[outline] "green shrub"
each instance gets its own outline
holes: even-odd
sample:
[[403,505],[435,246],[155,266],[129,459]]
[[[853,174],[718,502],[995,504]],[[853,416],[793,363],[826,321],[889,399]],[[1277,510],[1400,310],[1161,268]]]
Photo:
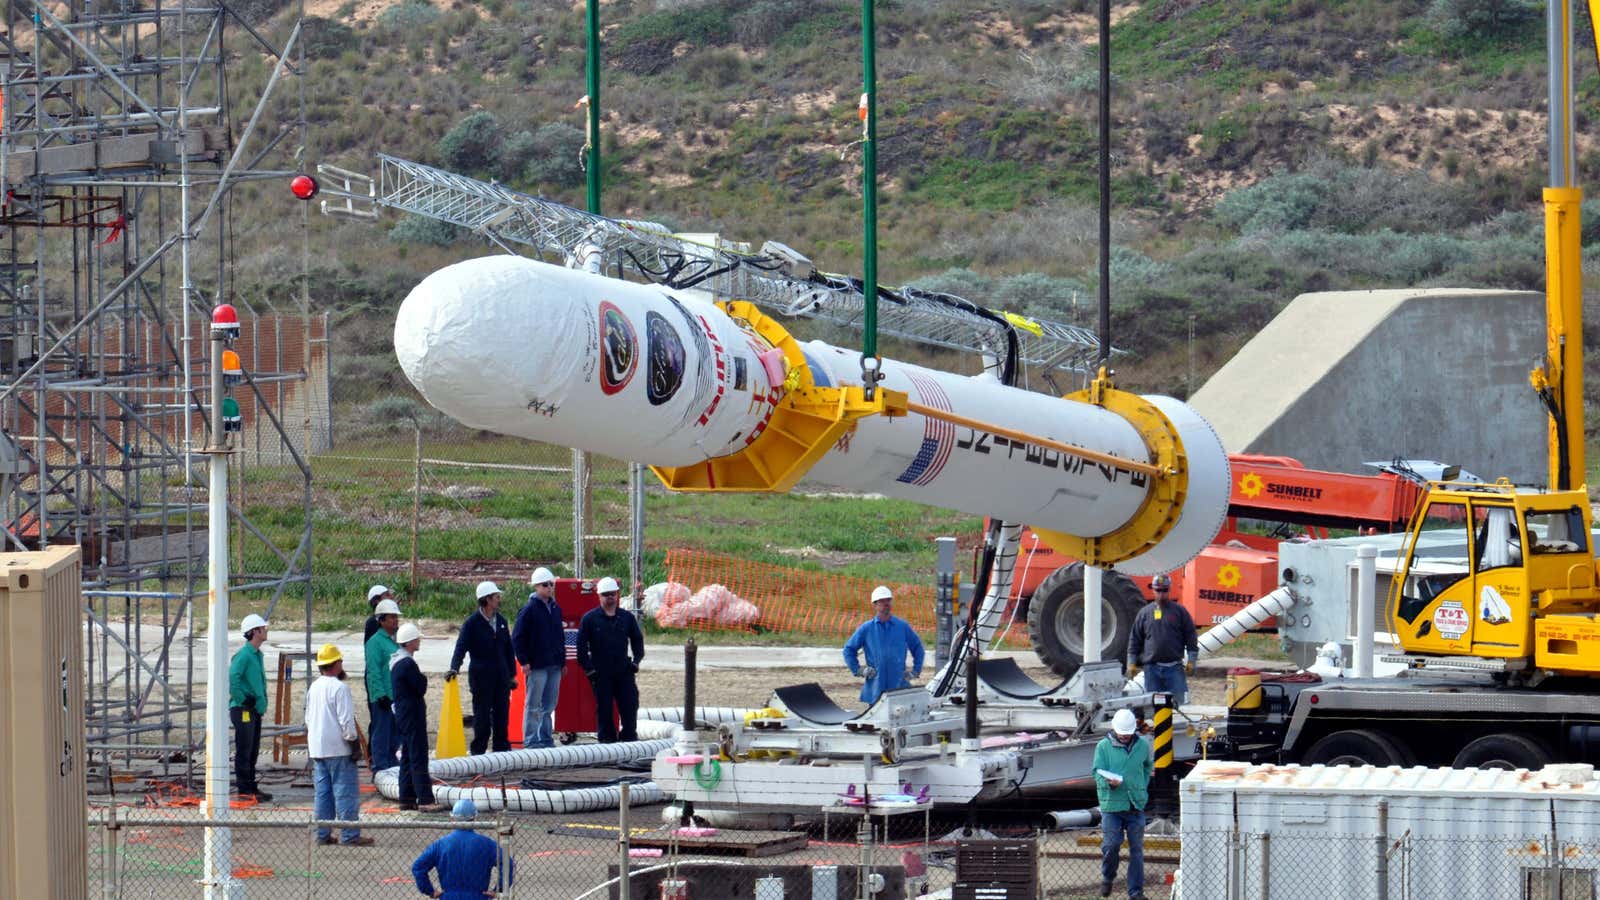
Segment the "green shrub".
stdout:
[[389,230],[388,236],[389,240],[396,243],[417,243],[441,247],[449,246],[467,235],[466,230],[448,222],[421,216],[408,214]]
[[581,154],[585,143],[582,130],[570,125],[558,122],[543,125],[533,134],[523,170],[523,177],[531,183],[571,188],[585,182],[585,173]]
[[404,1],[383,11],[377,18],[376,23],[379,28],[392,32],[411,32],[428,27],[441,19],[444,13],[427,0],[402,0]]
[[1427,24],[1445,38],[1450,39],[1494,35],[1509,31],[1542,15],[1542,4],[1529,0],[1432,0],[1425,17]]
[[474,173],[492,171],[496,166],[497,158],[503,137],[503,128],[494,115],[486,111],[477,111],[463,119],[440,139],[438,149],[446,167],[463,173]]
[[1331,186],[1327,180],[1311,174],[1299,173],[1273,176],[1256,184],[1230,192],[1215,207],[1216,217],[1224,224],[1246,234],[1271,231],[1286,231],[1305,227],[1326,200]]
[[356,48],[359,44],[359,39],[353,29],[342,22],[311,16],[305,18],[300,42],[308,59],[337,59],[346,51]]

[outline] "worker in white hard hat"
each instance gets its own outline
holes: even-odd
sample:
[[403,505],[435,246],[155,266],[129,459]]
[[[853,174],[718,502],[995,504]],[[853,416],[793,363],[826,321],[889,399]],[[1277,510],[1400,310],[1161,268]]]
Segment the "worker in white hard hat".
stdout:
[[501,591],[496,582],[484,581],[478,584],[475,591],[478,609],[462,623],[446,679],[455,680],[465,657],[471,657],[471,665],[468,672],[474,719],[474,737],[470,745],[471,755],[481,755],[492,747],[495,752],[510,751],[508,730],[510,694],[516,686],[517,669],[508,622],[500,613]]
[[372,774],[396,766],[395,747],[395,723],[390,675],[390,659],[398,648],[395,636],[398,629],[401,612],[395,600],[386,598],[379,601],[373,611],[380,627],[365,641],[364,652],[365,667],[364,678],[369,716],[368,740],[370,753],[370,769]]
[[399,809],[441,813],[444,808],[435,803],[428,764],[427,693],[428,680],[415,661],[414,654],[420,646],[422,636],[416,624],[408,622],[398,627],[395,640],[398,645],[388,664],[390,681],[394,699],[393,708],[399,763]]
[[512,633],[512,642],[515,655],[524,672],[526,691],[523,718],[524,748],[545,748],[554,746],[553,717],[558,698],[561,678],[566,662],[565,626],[561,608],[555,598],[555,577],[551,570],[542,566],[535,569],[530,577],[531,592],[527,602],[518,613]]
[[636,741],[639,695],[635,677],[645,652],[642,630],[632,612],[620,608],[620,586],[614,578],[604,577],[594,586],[601,605],[590,610],[580,619],[575,648],[577,661],[591,683],[597,703],[597,739],[602,743]]
[[[359,819],[359,790],[357,766],[361,751],[351,691],[347,685],[342,653],[336,645],[328,642],[319,651],[315,661],[321,674],[308,689],[304,710],[308,753],[312,760],[314,781],[314,816],[319,821],[344,821],[354,823]],[[337,843],[348,846],[370,846],[374,840],[353,826],[342,828]],[[330,828],[318,827],[316,837],[318,843],[331,845],[336,842]]]
[[1145,674],[1144,685],[1145,691],[1170,693],[1174,707],[1187,700],[1186,674],[1193,674],[1198,658],[1197,630],[1192,617],[1186,608],[1170,599],[1171,578],[1162,573],[1152,579],[1150,586],[1155,599],[1140,609],[1131,628],[1128,641],[1128,677],[1132,678],[1142,667]]
[[365,623],[363,641],[369,640],[380,627],[376,610],[377,605],[384,600],[397,600],[394,590],[379,583],[370,587],[367,593],[369,606],[373,611]]
[[266,620],[258,614],[246,615],[240,625],[246,643],[231,659],[229,677],[229,714],[235,733],[235,769],[239,795],[262,802],[271,801],[272,795],[260,790],[257,781],[256,761],[259,753],[263,717],[267,709],[267,698],[263,655],[260,649],[267,639],[268,629]]
[[[514,861],[493,838],[469,829],[454,829],[431,844],[413,863],[412,871],[417,889],[425,896],[450,900],[479,900],[504,894],[513,882]],[[471,799],[463,798],[456,801],[451,813],[453,819],[464,822],[474,820],[477,815],[476,805]],[[440,887],[435,890],[431,874],[433,870],[438,870]],[[498,878],[493,874],[498,866]]]
[[1102,822],[1102,866],[1100,896],[1109,897],[1116,877],[1120,852],[1125,836],[1128,846],[1127,890],[1129,898],[1143,899],[1143,844],[1148,788],[1154,769],[1151,743],[1140,736],[1136,716],[1130,709],[1118,709],[1113,717],[1111,732],[1097,744],[1093,759],[1093,768]]
[[[843,647],[844,660],[853,675],[865,678],[859,699],[871,705],[883,692],[908,687],[913,679],[920,677],[924,661],[924,648],[921,640],[907,621],[893,615],[893,593],[887,586],[881,585],[872,590],[870,602],[874,611],[873,617],[860,625]],[[859,658],[865,653],[864,666]]]

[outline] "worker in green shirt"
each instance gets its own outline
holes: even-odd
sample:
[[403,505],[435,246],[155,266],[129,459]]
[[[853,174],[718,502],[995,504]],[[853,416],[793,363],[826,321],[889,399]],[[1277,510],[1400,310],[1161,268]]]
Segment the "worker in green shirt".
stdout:
[[257,783],[256,762],[260,746],[263,718],[267,708],[266,681],[264,671],[264,658],[260,648],[266,642],[268,631],[267,622],[260,615],[250,614],[245,617],[241,625],[246,644],[231,658],[229,688],[229,712],[235,735],[235,762],[238,791],[241,796],[252,797],[259,802],[271,801],[272,796],[260,790]]
[[398,762],[395,755],[395,721],[393,709],[393,693],[390,674],[390,659],[399,648],[394,638],[399,626],[400,610],[394,599],[385,599],[376,604],[375,613],[379,627],[365,642],[365,681],[370,719],[368,738],[370,750],[370,768],[372,773],[397,766]]
[[1093,758],[1093,775],[1096,786],[1102,825],[1102,874],[1100,896],[1109,896],[1116,876],[1121,846],[1125,835],[1128,846],[1127,888],[1130,900],[1144,900],[1143,842],[1145,823],[1144,810],[1149,798],[1149,784],[1153,774],[1153,757],[1151,743],[1139,735],[1136,716],[1130,709],[1118,709],[1112,718],[1112,731],[1097,744]]

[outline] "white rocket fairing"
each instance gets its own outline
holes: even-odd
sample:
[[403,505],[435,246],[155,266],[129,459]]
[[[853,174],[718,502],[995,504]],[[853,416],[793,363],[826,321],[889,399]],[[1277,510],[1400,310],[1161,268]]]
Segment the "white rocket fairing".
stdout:
[[[395,325],[395,350],[408,377],[431,405],[471,427],[569,446],[658,467],[689,467],[738,454],[759,440],[798,383],[794,369],[803,367],[817,388],[860,385],[860,354],[820,342],[803,344],[803,364],[774,346],[757,330],[696,293],[637,284],[511,256],[493,256],[452,265],[429,276],[404,300]],[[920,414],[862,419],[835,441],[804,477],[807,483],[882,494],[1031,525],[1088,540],[1117,534],[1136,523],[1162,522],[1148,543],[1116,567],[1132,575],[1168,571],[1185,563],[1214,537],[1227,508],[1229,481],[1227,456],[1207,422],[1172,397],[1145,397],[1166,439],[1180,448],[1174,471],[1146,475]],[[1003,386],[989,376],[967,377],[884,359],[882,387],[904,393],[917,404],[1041,438],[1139,462],[1153,461],[1149,420],[1137,422],[1114,410]],[[1182,490],[1163,489],[1160,481],[1181,477]]]

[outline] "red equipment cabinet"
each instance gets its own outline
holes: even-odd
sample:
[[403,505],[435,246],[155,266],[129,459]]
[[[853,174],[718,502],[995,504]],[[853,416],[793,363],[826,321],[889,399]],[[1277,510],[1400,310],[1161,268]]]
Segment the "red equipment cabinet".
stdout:
[[566,663],[559,689],[553,727],[563,743],[571,743],[579,733],[595,733],[597,724],[597,706],[592,687],[577,662],[576,653],[577,631],[582,615],[599,606],[599,595],[594,591],[595,581],[590,579],[558,578],[555,583],[554,596],[562,611],[566,650]]

